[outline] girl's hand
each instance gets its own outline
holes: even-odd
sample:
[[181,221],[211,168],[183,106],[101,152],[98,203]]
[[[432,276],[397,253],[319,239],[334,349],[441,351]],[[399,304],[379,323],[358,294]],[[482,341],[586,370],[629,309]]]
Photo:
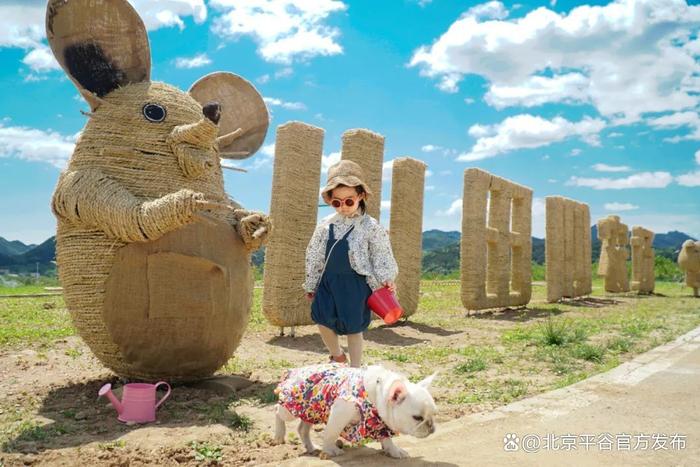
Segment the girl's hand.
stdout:
[[383,286],[387,287],[393,294],[395,291],[395,289],[396,287],[394,282],[390,280],[388,280],[383,282]]
[[316,293],[311,292],[307,292],[306,295],[306,297],[309,302],[313,301],[315,294]]

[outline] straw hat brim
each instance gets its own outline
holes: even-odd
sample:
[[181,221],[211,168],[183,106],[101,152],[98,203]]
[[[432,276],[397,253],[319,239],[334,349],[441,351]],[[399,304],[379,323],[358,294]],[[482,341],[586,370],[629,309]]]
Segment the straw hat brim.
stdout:
[[236,138],[229,143],[220,145],[221,157],[229,159],[244,159],[253,155],[263,144],[269,125],[269,116],[267,108],[262,97],[256,89],[250,82],[239,76],[229,72],[214,72],[203,77],[193,84],[189,91],[190,95],[202,105],[214,101],[218,102],[221,106],[221,118],[219,122],[219,135],[225,135],[241,128],[243,132],[241,136]]
[[321,196],[328,205],[331,201],[329,194],[332,190],[341,185],[352,187],[361,186],[364,190],[366,199],[370,197],[372,193],[364,182],[356,176],[349,175],[347,176],[339,176],[333,177],[321,191]]

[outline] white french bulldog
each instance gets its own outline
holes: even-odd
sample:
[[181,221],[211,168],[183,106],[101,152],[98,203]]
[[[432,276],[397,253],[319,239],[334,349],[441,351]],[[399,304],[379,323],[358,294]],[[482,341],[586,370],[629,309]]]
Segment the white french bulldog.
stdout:
[[[310,438],[310,431],[312,424],[299,417],[304,401],[300,399],[302,394],[315,398],[328,393],[336,394],[335,396],[325,396],[324,403],[330,406],[325,429],[322,435],[323,443],[321,456],[330,457],[341,455],[344,451],[337,444],[338,436],[343,436],[356,425],[366,422],[367,413],[386,429],[380,436],[366,436],[367,438],[380,440],[383,451],[389,456],[395,458],[407,458],[408,453],[394,444],[390,435],[399,433],[411,435],[418,438],[426,437],[435,431],[434,417],[437,410],[435,403],[428,389],[436,374],[430,376],[417,383],[412,383],[404,376],[378,365],[373,365],[362,369],[327,365],[324,373],[318,372],[305,380],[303,392],[289,393],[289,387],[286,394],[279,389],[286,383],[284,379],[278,388],[280,403],[276,405],[276,418],[275,441],[284,444],[287,422],[300,418],[298,433],[308,453],[313,453],[317,450]],[[319,380],[321,374],[325,375],[329,372],[360,372],[351,374],[363,385],[367,401],[363,403],[343,397],[338,397],[335,388],[315,388],[309,383],[312,379],[320,384],[332,384],[333,376]],[[318,405],[313,413],[318,417],[317,424],[326,417],[319,415]],[[308,371],[312,367],[290,370],[289,375],[296,371]],[[285,407],[285,396],[294,401]],[[355,433],[368,433],[365,431],[355,431]]]

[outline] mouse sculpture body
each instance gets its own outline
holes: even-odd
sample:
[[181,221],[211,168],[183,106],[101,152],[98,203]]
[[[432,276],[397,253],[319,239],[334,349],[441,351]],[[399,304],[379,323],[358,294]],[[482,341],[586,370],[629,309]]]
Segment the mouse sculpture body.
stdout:
[[264,140],[270,120],[262,98],[250,83],[234,74],[219,72],[203,77],[187,93],[165,83],[150,81],[150,50],[144,22],[126,0],[49,0],[45,25],[52,52],[92,109],[65,171],[61,174],[51,204],[57,219],[57,262],[66,302],[79,334],[103,364],[125,378],[191,380],[210,375],[230,358],[240,341],[248,322],[253,287],[249,255],[263,244],[272,227],[267,216],[245,210],[225,194],[220,158],[242,159],[255,153]]

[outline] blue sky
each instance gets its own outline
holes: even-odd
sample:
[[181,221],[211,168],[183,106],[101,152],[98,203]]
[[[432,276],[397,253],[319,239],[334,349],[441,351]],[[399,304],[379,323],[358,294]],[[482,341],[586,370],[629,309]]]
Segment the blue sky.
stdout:
[[[339,157],[341,133],[350,128],[368,128],[386,136],[385,161],[388,176],[392,159],[407,155],[427,162],[424,229],[460,230],[463,170],[476,166],[534,189],[533,234],[544,236],[544,196],[562,195],[590,204],[593,219],[618,213],[628,225],[642,225],[658,232],[678,229],[700,238],[700,63],[700,8],[697,1],[671,0],[464,2],[444,0],[341,1],[337,0],[132,0],[148,27],[152,56],[152,78],[186,89],[202,75],[219,70],[235,72],[254,83],[267,102],[273,117],[264,147],[254,156],[239,163],[248,173],[226,172],[226,190],[247,208],[269,211],[275,128],[288,120],[299,120],[325,128],[324,159],[326,166]],[[54,234],[55,223],[48,204],[58,176],[86,119],[79,112],[88,108],[53,59],[43,33],[45,1],[0,1],[0,237],[37,243]],[[381,198],[390,200],[390,179],[387,175]],[[382,222],[388,222],[389,210],[382,211]]]

